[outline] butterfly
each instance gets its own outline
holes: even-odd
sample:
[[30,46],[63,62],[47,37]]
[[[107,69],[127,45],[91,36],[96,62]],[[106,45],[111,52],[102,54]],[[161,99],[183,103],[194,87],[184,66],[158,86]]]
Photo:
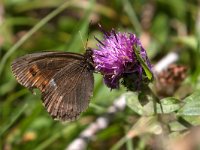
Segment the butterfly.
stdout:
[[61,121],[71,121],[76,119],[88,107],[90,99],[93,93],[94,83],[94,75],[93,77],[94,69],[94,65],[92,57],[92,51],[89,47],[84,54],[73,53],[69,52],[42,52],[30,54],[20,57],[13,61],[11,65],[12,71],[17,81],[22,85],[26,87],[31,91],[35,88],[38,88],[41,92],[41,98],[44,105],[48,112],[52,118],[57,119]]

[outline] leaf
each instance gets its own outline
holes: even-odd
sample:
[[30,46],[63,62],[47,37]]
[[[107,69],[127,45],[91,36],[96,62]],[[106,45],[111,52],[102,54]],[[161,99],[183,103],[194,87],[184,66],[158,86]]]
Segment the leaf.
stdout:
[[127,104],[127,106],[133,110],[135,112],[140,115],[141,115],[145,114],[145,110],[144,112],[143,108],[138,99],[138,95],[136,93],[132,93],[130,92],[126,94],[125,97]]
[[[163,108],[163,112],[164,114],[168,114],[173,112],[176,111],[181,108],[182,104],[181,101],[173,97],[167,97],[169,98],[165,98],[160,100],[161,102],[161,104]],[[144,109],[148,110],[149,112],[154,113],[153,106],[153,102],[151,102],[145,106]],[[162,113],[161,109],[159,104],[157,104],[157,111],[158,113]]]
[[137,121],[132,127],[129,131],[127,135],[128,138],[132,138],[136,136],[139,136],[146,133],[159,134],[162,132],[162,128],[158,122],[157,123],[157,118],[154,116],[149,117],[145,116],[141,117],[137,120]]
[[200,115],[200,91],[196,91],[198,92],[195,92],[191,95],[187,97],[182,101],[185,102],[184,106],[179,110],[178,114],[181,115]]
[[197,43],[198,45],[196,38],[195,40],[195,36],[180,36],[172,38],[173,41],[178,43],[183,44],[193,49],[194,50],[196,50],[197,46]]
[[[138,99],[138,95],[133,93],[130,93],[126,95],[127,106],[130,108],[135,112],[140,115],[154,115],[153,101],[149,101],[146,105],[142,106],[139,101]],[[171,113],[175,111],[176,111],[181,108],[182,104],[182,102],[181,101],[177,99],[172,97],[168,97],[161,100],[161,102],[163,109],[163,113],[166,114]],[[157,112],[162,114],[160,106],[157,102]]]

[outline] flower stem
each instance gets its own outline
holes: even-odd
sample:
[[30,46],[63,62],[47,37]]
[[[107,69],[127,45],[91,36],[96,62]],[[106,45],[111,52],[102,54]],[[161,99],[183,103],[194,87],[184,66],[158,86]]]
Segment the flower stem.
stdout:
[[158,103],[160,106],[161,112],[164,113],[162,105],[160,101],[160,100],[148,85],[145,89],[145,92],[152,97],[154,109],[154,113],[157,115],[158,112],[157,111],[156,103]]

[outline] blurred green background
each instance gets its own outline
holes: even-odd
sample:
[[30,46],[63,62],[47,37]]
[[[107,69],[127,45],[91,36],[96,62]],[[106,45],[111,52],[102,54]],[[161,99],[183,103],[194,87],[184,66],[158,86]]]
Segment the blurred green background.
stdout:
[[[0,140],[1,148],[7,150],[23,150],[32,149],[37,150],[41,149],[56,150],[65,149],[71,141],[77,137],[81,131],[99,116],[105,113],[107,109],[117,97],[126,92],[126,89],[111,90],[104,86],[101,75],[95,74],[95,87],[93,96],[89,108],[81,116],[77,121],[66,123],[55,121],[50,117],[44,108],[40,99],[40,93],[33,95],[28,90],[17,83],[11,72],[10,64],[16,58],[25,54],[47,50],[84,53],[84,46],[95,48],[97,43],[94,38],[95,36],[101,39],[102,35],[98,28],[98,22],[107,30],[115,29],[119,31],[127,31],[137,34],[140,38],[153,64],[156,64],[159,60],[170,52],[178,50],[180,55],[179,63],[185,65],[189,68],[189,73],[184,85],[189,85],[189,91],[199,90],[200,86],[199,74],[200,72],[199,62],[200,52],[199,48],[200,34],[200,2],[196,0],[134,0],[70,0],[66,1],[62,0],[5,0],[0,2]],[[141,119],[148,120],[143,118],[128,107],[122,112],[117,113],[108,127],[102,131],[98,132],[89,144],[87,149],[126,149],[133,150],[154,149],[157,143],[152,139],[156,139],[157,129],[151,130],[152,126],[143,130],[130,140],[125,140],[123,144],[119,144],[131,128],[131,127],[140,124]],[[177,129],[167,135],[171,137],[178,137],[183,135],[184,128],[175,122],[173,127]],[[195,121],[194,125],[199,125],[200,119],[197,114],[193,120],[192,116],[188,119]]]

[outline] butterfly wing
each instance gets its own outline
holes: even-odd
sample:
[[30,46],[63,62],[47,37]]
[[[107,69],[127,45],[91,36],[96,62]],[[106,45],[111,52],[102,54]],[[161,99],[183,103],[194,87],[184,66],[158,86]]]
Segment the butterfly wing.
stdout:
[[94,85],[93,72],[88,70],[86,67],[87,66],[83,66],[78,62],[67,66],[61,71],[56,74],[47,86],[46,89],[42,94],[42,99],[44,100],[44,104],[47,109],[47,110],[52,117],[55,118],[65,121],[66,120],[74,120],[79,116],[81,112],[85,111],[89,104],[89,100],[92,95],[93,87]]
[[[42,98],[45,106],[52,117],[57,118],[61,120],[72,120],[76,118],[81,112],[85,110],[89,103],[89,98],[92,94],[94,80],[93,82],[93,76],[92,72],[88,71],[84,65],[81,65],[83,61],[84,56],[79,54],[72,53],[56,52],[43,52],[41,53],[29,54],[19,58],[15,60],[12,64],[12,70],[14,75],[19,83],[24,86],[31,90],[34,88],[38,88],[42,93]],[[71,86],[72,81],[76,84],[69,92],[69,82]],[[86,82],[87,77],[92,81]],[[79,107],[82,103],[84,104]],[[84,90],[84,85],[86,87]]]
[[24,56],[16,59],[12,64],[11,67],[12,67],[12,71],[18,82],[29,89],[38,88],[42,91],[43,91],[46,85],[53,76],[59,71],[67,65],[76,61],[83,59],[83,56],[78,54],[71,53],[57,52],[41,52],[43,53],[39,53],[29,54]]

